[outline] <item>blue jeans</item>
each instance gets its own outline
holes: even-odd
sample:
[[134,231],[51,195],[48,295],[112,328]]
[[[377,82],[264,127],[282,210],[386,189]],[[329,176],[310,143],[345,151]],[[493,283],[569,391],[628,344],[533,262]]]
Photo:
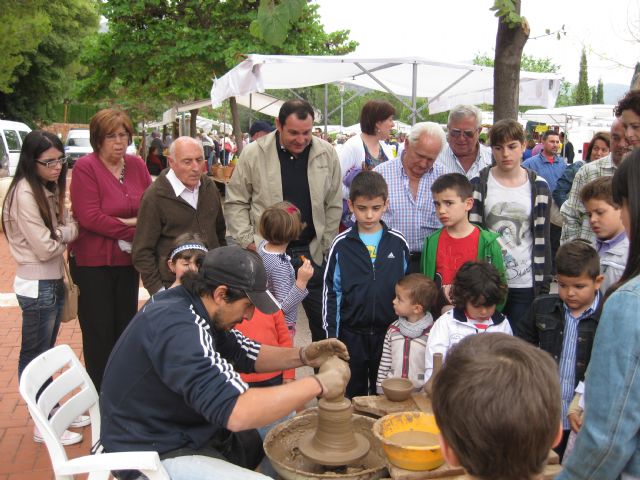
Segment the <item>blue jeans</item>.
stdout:
[[27,365],[36,357],[54,346],[60,325],[61,315],[64,299],[64,286],[62,278],[57,280],[39,280],[38,291],[38,298],[32,298],[16,295],[19,304],[23,312],[22,333],[22,340],[18,366],[19,378]]
[[502,312],[507,318],[511,326],[514,336],[526,339],[526,323],[528,319],[529,311],[535,297],[534,290],[531,286],[531,288],[509,288],[506,302]]
[[235,465],[229,462],[220,459],[204,456],[192,455],[178,457],[162,460],[163,465],[172,480],[257,480],[270,479],[267,476]]

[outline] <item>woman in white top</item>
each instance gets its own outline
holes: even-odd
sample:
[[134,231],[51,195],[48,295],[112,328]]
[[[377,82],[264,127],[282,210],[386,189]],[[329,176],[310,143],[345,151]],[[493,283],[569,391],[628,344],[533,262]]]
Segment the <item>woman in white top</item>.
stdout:
[[[348,173],[351,178],[359,171],[365,169],[372,169],[381,163],[394,158],[393,152],[390,146],[385,143],[394,127],[395,107],[386,101],[372,100],[365,103],[361,111],[360,120],[361,133],[349,139],[343,146],[340,152],[340,158],[343,182]],[[343,183],[343,198],[348,199],[350,180],[349,178],[348,185]]]
[[[64,296],[64,254],[67,244],[78,236],[77,224],[71,219],[65,207],[67,163],[62,142],[56,135],[43,131],[32,131],[25,137],[16,171],[4,201],[3,210],[3,226],[9,245],[10,252],[17,264],[14,291],[23,313],[21,346],[18,365],[19,377],[30,361],[42,353],[54,346],[60,325]],[[63,444],[77,443],[82,440],[82,435],[74,432],[65,432],[62,437]],[[34,435],[35,441],[43,441],[37,431]]]
[[361,133],[350,138],[341,148],[339,154],[343,183],[342,187],[343,193],[343,225],[348,226],[350,215],[346,202],[349,197],[349,191],[351,182],[357,173],[363,170],[369,170],[386,161],[394,158],[392,148],[385,142],[389,137],[394,125],[395,108],[388,101],[373,100],[366,102],[361,111],[360,118]]

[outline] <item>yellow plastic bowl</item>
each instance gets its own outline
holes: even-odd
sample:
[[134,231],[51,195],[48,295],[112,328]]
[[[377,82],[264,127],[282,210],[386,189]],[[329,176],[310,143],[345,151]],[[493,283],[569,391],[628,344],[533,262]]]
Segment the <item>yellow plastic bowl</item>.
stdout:
[[394,465],[401,468],[414,471],[432,470],[444,464],[444,459],[439,445],[436,440],[435,445],[424,446],[398,445],[388,438],[397,433],[413,431],[426,432],[437,435],[439,431],[433,415],[420,412],[401,412],[382,417],[375,422],[373,429],[374,436],[381,441],[385,454],[390,462]]

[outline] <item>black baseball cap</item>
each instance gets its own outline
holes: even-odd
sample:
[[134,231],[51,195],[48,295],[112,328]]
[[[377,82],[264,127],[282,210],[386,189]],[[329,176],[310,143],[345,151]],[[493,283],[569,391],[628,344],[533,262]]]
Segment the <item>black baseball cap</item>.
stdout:
[[269,123],[265,121],[255,121],[251,126],[249,130],[249,134],[251,138],[252,137],[257,133],[263,131],[269,133],[271,133],[274,129],[274,127]]
[[206,279],[221,285],[241,290],[245,293],[257,309],[266,314],[273,314],[282,308],[267,288],[267,275],[261,258],[256,253],[237,246],[224,246],[208,251],[204,258],[199,271]]

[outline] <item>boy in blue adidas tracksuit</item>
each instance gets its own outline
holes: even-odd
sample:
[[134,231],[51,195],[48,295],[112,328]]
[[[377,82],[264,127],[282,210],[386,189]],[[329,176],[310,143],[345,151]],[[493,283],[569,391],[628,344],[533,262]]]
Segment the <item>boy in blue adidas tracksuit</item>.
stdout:
[[354,178],[350,190],[349,207],[356,219],[356,224],[337,236],[332,244],[324,277],[323,306],[323,326],[328,337],[337,337],[347,345],[350,356],[351,377],[346,390],[347,397],[375,394],[376,379],[386,331],[389,325],[397,318],[393,308],[396,282],[407,273],[409,262],[409,246],[401,233],[386,226],[380,219],[388,206],[388,187],[383,177],[375,171],[363,171]]

